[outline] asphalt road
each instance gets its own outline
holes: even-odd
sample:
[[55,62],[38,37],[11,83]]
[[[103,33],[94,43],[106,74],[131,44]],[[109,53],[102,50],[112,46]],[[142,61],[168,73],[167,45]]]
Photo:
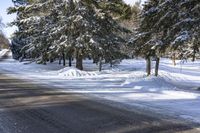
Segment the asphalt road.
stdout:
[[71,94],[62,92],[57,89],[48,87],[44,85],[38,85],[24,80],[20,80],[13,77],[0,74],[0,133],[158,133],[173,133],[177,132],[184,133],[200,133],[199,125],[183,121],[178,120],[171,118],[163,118],[146,112],[130,111],[125,110],[114,107],[100,103],[86,96],[79,94]]

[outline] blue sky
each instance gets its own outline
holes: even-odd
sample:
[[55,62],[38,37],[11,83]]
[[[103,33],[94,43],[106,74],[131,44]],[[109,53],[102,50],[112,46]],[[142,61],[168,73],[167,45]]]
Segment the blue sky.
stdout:
[[[0,7],[0,15],[3,19],[3,22],[6,24],[13,21],[15,18],[15,14],[11,15],[7,15],[7,11],[6,11],[8,7],[13,6],[12,0],[3,0],[5,1],[1,2]],[[5,29],[4,27],[4,32],[7,37],[10,38],[12,33],[16,30],[16,27],[6,27]],[[134,4],[137,0],[123,0],[127,3],[130,4]],[[145,0],[141,0],[143,1]]]

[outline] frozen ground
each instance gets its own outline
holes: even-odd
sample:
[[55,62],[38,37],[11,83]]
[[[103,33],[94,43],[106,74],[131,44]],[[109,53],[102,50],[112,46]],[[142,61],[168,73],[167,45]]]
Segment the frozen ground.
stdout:
[[177,61],[177,65],[173,67],[171,60],[162,58],[160,66],[160,74],[158,78],[153,76],[149,77],[145,77],[145,61],[141,59],[139,60],[125,60],[120,64],[116,65],[112,68],[106,65],[105,64],[103,72],[97,72],[98,67],[90,61],[88,60],[84,62],[84,67],[86,71],[81,71],[74,68],[64,68],[56,63],[46,65],[30,64],[27,62],[20,63],[11,59],[7,59],[0,62],[0,72],[9,72],[13,76],[18,76],[19,78],[23,78],[33,80],[39,83],[43,83],[60,88],[64,91],[70,93],[76,92],[77,93],[81,93],[95,97],[99,99],[103,102],[114,101],[116,106],[123,107],[128,107],[129,110],[136,106],[148,110],[162,114],[193,121],[200,123],[200,61],[190,62]]
[[7,55],[7,54],[9,50],[7,49],[1,49],[0,52],[0,58],[1,58]]

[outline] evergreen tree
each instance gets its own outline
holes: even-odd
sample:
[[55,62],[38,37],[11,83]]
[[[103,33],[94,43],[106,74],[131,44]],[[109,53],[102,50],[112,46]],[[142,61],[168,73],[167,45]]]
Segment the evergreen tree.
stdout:
[[17,6],[18,6],[27,4],[28,0],[12,0],[12,1],[16,7]]
[[22,20],[20,19],[24,19],[27,18],[26,14],[24,12],[25,6],[28,5],[28,1],[24,0],[12,0],[15,6],[16,7],[9,7],[7,10],[8,14],[17,13],[17,17],[15,21],[10,24],[11,26],[14,25],[18,27],[18,31],[14,33],[14,37],[12,39],[11,46],[10,46],[12,53],[14,59],[18,59],[22,56],[21,49],[27,44],[25,39],[27,36],[23,31],[26,27],[26,25],[24,25],[18,21]]
[[3,27],[5,26],[3,22],[2,23],[2,19],[0,16],[0,50],[6,48],[8,49],[9,47],[9,41],[5,36],[3,32]]
[[[16,35],[18,39],[20,35],[24,35],[22,39],[26,40],[26,44],[21,48],[24,55],[33,59],[40,62],[45,63],[51,59],[55,59],[62,55],[65,61],[66,54],[69,57],[75,56],[76,60],[76,68],[83,69],[82,63],[83,57],[91,57],[98,62],[104,59],[107,62],[113,62],[111,61],[118,58],[122,58],[122,53],[120,50],[122,45],[126,42],[119,34],[119,32],[125,32],[129,31],[120,26],[110,15],[114,13],[113,9],[107,9],[102,6],[104,1],[96,2],[98,1],[83,0],[79,1],[69,0],[70,1],[59,0],[45,1],[41,0],[29,4],[25,6],[20,6],[20,8],[14,8],[11,10],[15,10],[23,14],[23,17],[14,23],[20,27],[22,27]],[[114,4],[109,2],[105,1],[108,4]]]
[[194,57],[199,50],[199,40],[197,39],[199,35],[199,27],[200,23],[199,19],[200,15],[199,8],[200,2],[196,0],[184,1],[186,0],[149,0],[144,6],[141,17],[140,26],[138,33],[131,41],[134,45],[135,49],[135,54],[145,57],[147,60],[147,70],[148,76],[150,73],[150,57],[155,56],[157,61],[156,66],[155,75],[157,76],[158,73],[159,57],[166,54],[171,53],[177,52],[180,58],[187,58],[192,56]]
[[0,50],[3,49],[8,49],[10,44],[8,39],[7,39],[3,33],[0,33]]
[[3,21],[2,23],[2,18],[0,16],[0,32],[4,32],[2,30],[4,26]]
[[136,2],[134,5],[131,6],[131,12],[129,13],[129,17],[126,19],[119,20],[121,21],[119,22],[123,25],[122,26],[126,27],[132,31],[134,32],[139,26],[140,15],[142,10],[141,3],[141,1]]

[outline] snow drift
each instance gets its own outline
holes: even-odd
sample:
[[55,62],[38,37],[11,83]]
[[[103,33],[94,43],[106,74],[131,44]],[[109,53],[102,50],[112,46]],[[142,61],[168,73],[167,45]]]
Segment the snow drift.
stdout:
[[64,68],[58,71],[58,75],[64,78],[71,78],[78,77],[76,78],[87,77],[95,76],[98,74],[95,72],[90,72],[82,71],[76,68],[72,67],[68,67]]
[[7,49],[3,49],[1,50],[0,51],[0,58],[1,58],[8,55],[9,50]]

